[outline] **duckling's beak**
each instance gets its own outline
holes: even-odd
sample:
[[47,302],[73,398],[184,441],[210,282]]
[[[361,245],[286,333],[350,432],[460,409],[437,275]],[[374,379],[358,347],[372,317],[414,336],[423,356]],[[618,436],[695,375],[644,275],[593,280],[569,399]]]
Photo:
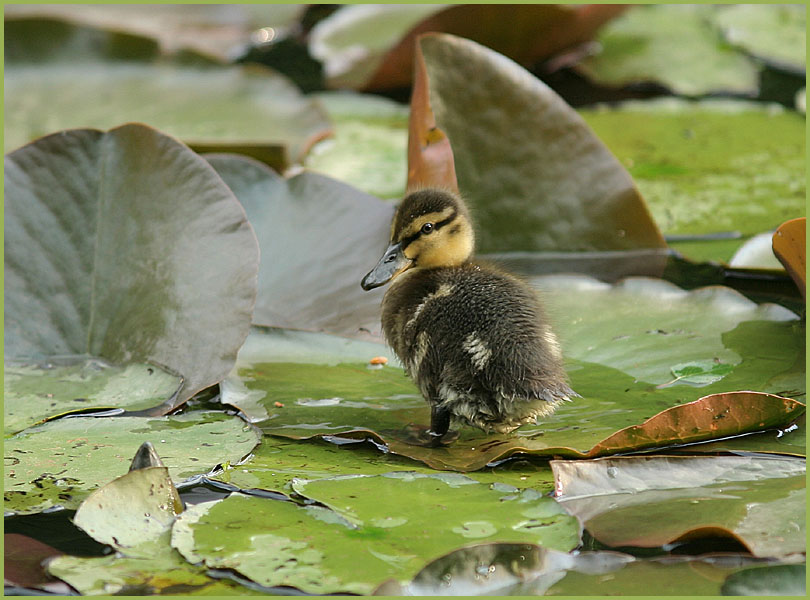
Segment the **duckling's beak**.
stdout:
[[402,249],[401,243],[397,242],[390,245],[386,250],[377,265],[362,279],[361,284],[362,288],[367,291],[388,283],[394,277],[411,266],[412,260],[406,257]]

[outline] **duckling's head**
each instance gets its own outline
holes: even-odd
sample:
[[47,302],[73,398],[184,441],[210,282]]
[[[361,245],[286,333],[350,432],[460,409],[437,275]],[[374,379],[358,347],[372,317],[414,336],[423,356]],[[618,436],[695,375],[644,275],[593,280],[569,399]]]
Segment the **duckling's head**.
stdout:
[[410,193],[401,202],[392,221],[389,246],[376,266],[363,278],[361,285],[366,291],[385,284],[410,269],[458,266],[470,259],[474,248],[474,233],[467,208],[461,198],[448,191],[427,188]]

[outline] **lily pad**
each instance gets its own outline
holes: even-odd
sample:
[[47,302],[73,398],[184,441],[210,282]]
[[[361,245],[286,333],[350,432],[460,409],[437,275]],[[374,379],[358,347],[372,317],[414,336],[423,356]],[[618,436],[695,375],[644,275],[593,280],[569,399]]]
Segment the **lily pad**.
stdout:
[[[183,513],[173,531],[173,545],[191,562],[203,560],[208,568],[230,568],[264,586],[289,585],[308,593],[348,592],[366,594],[388,578],[409,579],[425,562],[474,539],[539,542],[566,552],[578,544],[578,526],[550,499],[530,490],[511,495],[459,475],[390,474],[386,476],[338,478],[300,484],[305,491],[321,494],[340,505],[341,514],[351,514],[351,522],[328,508],[314,505],[304,506],[234,493],[223,501],[199,505]],[[369,490],[384,495],[393,504],[391,508],[369,496],[356,496]],[[220,533],[227,522],[228,535],[225,539]],[[356,568],[359,560],[364,568]]]
[[619,86],[638,81],[656,81],[666,86],[676,93],[693,96],[720,91],[754,95],[758,88],[758,67],[752,60],[724,42],[720,35],[708,21],[712,13],[712,7],[696,5],[655,5],[634,7],[605,26],[597,38],[603,51],[581,63],[580,68],[598,84]]
[[711,15],[711,21],[720,28],[726,41],[754,56],[785,68],[803,72],[806,65],[806,8],[798,4],[740,4],[715,8]]
[[123,555],[147,558],[155,554],[154,544],[169,531],[176,517],[183,509],[183,504],[166,467],[150,467],[131,471],[117,478],[91,493],[81,504],[75,514],[74,523],[97,541],[110,545]]
[[207,472],[220,464],[235,463],[245,457],[258,444],[260,437],[255,430],[240,419],[216,412],[190,412],[180,416],[156,418],[124,417],[96,418],[82,417],[54,420],[29,429],[5,441],[4,495],[6,512],[29,514],[57,506],[74,509],[94,490],[126,472],[133,455],[144,441],[151,441],[158,451],[174,482],[179,483],[193,476]]
[[[671,240],[672,247],[695,259],[728,261],[746,239],[761,232],[773,230],[785,221],[805,214],[805,130],[802,116],[778,107],[735,101],[708,100],[692,102],[668,98],[654,101],[624,103],[612,109],[601,108],[581,110],[581,116],[628,170],[647,202],[658,226]],[[689,241],[689,236],[701,236],[725,232],[727,239]]]
[[[516,453],[585,457],[696,442],[787,425],[801,415],[805,406],[791,398],[804,398],[804,333],[793,313],[775,305],[756,305],[730,289],[715,287],[687,292],[662,281],[635,279],[613,286],[582,276],[552,276],[532,280],[542,290],[567,357],[572,386],[584,397],[561,407],[539,425],[526,425],[510,436],[488,435],[463,427],[458,441],[446,448],[429,449],[409,444],[409,427],[430,422],[427,404],[413,385],[395,365],[371,371],[365,364],[378,350],[372,347],[357,354],[347,353],[342,365],[337,354],[328,366],[286,360],[283,352],[265,353],[257,343],[248,360],[242,360],[224,385],[223,402],[239,405],[245,394],[262,406],[268,417],[258,423],[265,433],[297,439],[337,436],[372,440],[385,445],[389,452],[405,455],[440,469],[474,470]],[[699,386],[673,380],[672,368],[687,362],[716,361],[732,367],[721,379]],[[311,339],[313,350],[324,341]],[[728,392],[749,389],[763,392]]]
[[208,160],[240,200],[257,235],[263,259],[260,264],[258,281],[259,291],[253,318],[254,324],[308,330],[323,330],[338,334],[369,337],[370,332],[380,332],[379,305],[384,291],[364,292],[359,283],[385,245],[393,207],[348,185],[319,174],[307,171],[286,180],[258,161],[234,155],[209,155]]
[[714,442],[709,442],[690,445],[680,449],[669,449],[669,453],[703,454],[734,454],[759,453],[778,454],[801,457],[806,457],[806,417],[803,413],[796,421],[777,429],[728,438]]
[[427,34],[417,42],[424,57],[429,85],[429,100],[437,125],[450,139],[460,191],[477,214],[479,251],[486,252],[555,250],[559,251],[624,250],[643,248],[662,248],[666,246],[628,172],[586,125],[582,118],[546,85],[503,56],[470,41],[443,34]]
[[488,5],[370,5],[346,7],[321,22],[313,29],[310,42],[311,52],[324,62],[330,86],[386,90],[410,87],[414,61],[413,50],[415,39],[424,32],[445,32],[473,40],[528,66],[589,40],[603,23],[623,11],[625,7],[610,5]]
[[377,197],[391,199],[402,197],[405,190],[407,166],[406,161],[408,110],[406,106],[380,96],[347,92],[324,92],[311,95],[321,103],[334,125],[334,136],[317,143],[307,155],[303,163],[306,168],[327,175]]
[[90,409],[123,408],[134,411],[152,408],[164,402],[178,391],[182,383],[181,379],[152,365],[144,364],[131,364],[121,367],[92,359],[78,359],[59,364],[55,361],[44,364],[5,364],[4,383],[3,414],[4,432],[7,436],[49,419],[66,414]]
[[742,542],[755,556],[778,557],[805,552],[805,460],[787,457],[625,457],[588,461],[552,461],[556,484],[556,498],[566,509],[581,520],[585,529],[601,542],[611,546],[657,547],[677,541],[712,535],[730,537]]
[[63,580],[84,595],[118,595],[133,596],[152,595],[171,596],[175,595],[214,596],[226,595],[231,596],[267,595],[267,592],[253,590],[228,580],[214,579],[207,574],[205,568],[189,564],[179,553],[166,545],[166,550],[157,550],[151,557],[135,558],[122,556],[117,554],[101,557],[62,556],[50,561],[47,566],[48,573]]
[[[373,445],[338,437],[326,440],[296,441],[274,436],[265,436],[247,461],[207,477],[207,479],[235,486],[243,491],[266,490],[291,494],[293,480],[302,478],[309,480],[329,478],[339,475],[380,475],[396,471],[406,471],[419,474],[434,474],[434,470],[419,462],[391,453],[381,453]],[[547,465],[541,461],[517,460],[504,461],[498,465],[465,474],[470,478],[478,482],[496,486],[503,490],[516,492],[526,488],[536,489],[545,495],[553,490],[553,477]]]
[[251,155],[281,169],[301,160],[311,145],[329,134],[331,128],[323,111],[315,101],[306,99],[286,77],[259,66],[228,66],[198,57],[194,61],[161,56],[156,42],[148,38],[45,19],[10,19],[5,22],[5,75],[4,97],[6,109],[18,116],[6,126],[5,145],[6,152],[45,134],[64,129],[80,127],[110,128],[126,121],[144,122],[182,140],[198,151],[236,151]]
[[41,360],[53,355],[89,355],[115,363],[144,362],[163,365],[186,381],[179,394],[168,393],[158,411],[163,413],[179,405],[199,391],[221,380],[230,370],[248,331],[255,298],[258,255],[256,238],[236,198],[206,162],[182,144],[149,127],[131,123],[106,132],[88,129],[67,131],[43,138],[5,156],[5,227],[4,344],[6,360]]
[[492,544],[473,545],[456,550],[430,563],[404,587],[391,580],[376,590],[375,595],[443,596],[448,595],[479,596],[541,596],[545,595],[592,596],[595,589],[602,595],[646,595],[654,587],[659,595],[719,595],[723,578],[763,561],[739,556],[712,556],[703,557],[673,556],[643,560],[620,552],[582,552],[567,554],[531,544]]
[[25,588],[43,590],[58,595],[68,595],[71,591],[64,583],[56,581],[47,575],[43,567],[43,562],[47,559],[63,555],[61,551],[30,537],[15,533],[6,533],[3,538],[4,550],[4,581],[6,586],[13,585]]

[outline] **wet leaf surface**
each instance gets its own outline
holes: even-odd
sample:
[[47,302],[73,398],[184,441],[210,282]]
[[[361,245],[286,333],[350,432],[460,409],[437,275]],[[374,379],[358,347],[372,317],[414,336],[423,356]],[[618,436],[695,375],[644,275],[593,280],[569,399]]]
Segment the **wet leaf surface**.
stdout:
[[124,556],[148,558],[155,554],[156,546],[165,545],[168,533],[176,517],[183,509],[183,504],[166,467],[149,467],[128,472],[91,493],[80,505],[74,517],[74,523],[97,541],[111,546]]
[[581,69],[595,81],[601,84],[619,86],[638,81],[654,81],[664,85],[676,93],[686,95],[698,95],[720,91],[754,95],[758,87],[758,67],[753,61],[724,42],[720,34],[709,22],[713,11],[713,7],[692,5],[636,6],[605,26],[597,37],[603,51],[581,63]]
[[806,298],[806,218],[796,218],[781,224],[773,236],[773,251],[793,279],[800,291],[803,298]]
[[5,156],[5,220],[4,344],[6,360],[37,360],[56,355],[91,355],[115,363],[148,362],[164,366],[185,379],[182,391],[155,410],[165,413],[197,392],[221,380],[232,367],[238,349],[247,334],[256,293],[258,251],[255,237],[236,198],[203,159],[175,140],[144,125],[128,124],[106,132],[87,129],[52,134]]
[[[787,220],[805,214],[805,141],[804,120],[801,115],[775,107],[730,100],[710,100],[691,102],[667,98],[655,101],[622,103],[613,109],[582,109],[580,115],[629,171],[648,204],[657,224],[666,235],[692,236],[724,232],[738,232],[742,235],[711,241],[670,241],[671,246],[695,260],[728,261],[747,238],[765,231],[771,231]],[[751,185],[752,168],[756,171],[756,185]]]
[[555,475],[556,499],[571,513],[578,517],[587,531],[601,542],[613,547],[622,546],[657,547],[677,541],[712,536],[723,536],[737,539],[757,557],[780,557],[805,552],[805,460],[789,457],[624,457],[587,461],[551,461]]
[[[301,347],[323,345],[328,338],[297,335],[297,362],[289,362],[283,350],[271,352],[272,342],[252,335],[235,373],[224,383],[223,402],[240,406],[246,397],[264,433],[298,439],[330,435],[384,443],[389,451],[419,460],[434,468],[469,471],[521,451],[547,456],[585,457],[696,442],[788,425],[804,412],[804,405],[791,398],[804,398],[804,334],[793,313],[775,305],[756,305],[730,289],[716,287],[687,292],[663,281],[632,279],[613,286],[580,276],[553,276],[532,280],[540,287],[563,345],[573,388],[584,397],[560,407],[555,414],[536,426],[524,426],[511,436],[486,435],[470,428],[461,428],[459,440],[449,447],[428,449],[411,444],[413,428],[429,424],[429,408],[411,382],[397,366],[369,369],[366,361],[382,352],[373,345],[347,350],[342,365],[340,353],[346,342],[336,338],[328,365],[308,363]],[[725,365],[723,377],[708,383],[673,381],[672,367],[702,361]],[[771,392],[728,392],[749,389]]]
[[155,40],[52,20],[12,19],[5,22],[5,106],[18,117],[6,126],[5,149],[9,151],[35,138],[58,130],[81,127],[110,128],[128,121],[144,122],[182,140],[199,151],[237,151],[254,156],[278,168],[284,168],[302,158],[313,143],[329,134],[330,128],[327,118],[317,103],[304,97],[286,77],[258,66],[229,66],[198,58],[184,61],[182,57],[161,57]]
[[696,557],[674,556],[645,560],[617,552],[595,552],[585,551],[574,554],[566,554],[547,548],[529,544],[493,544],[471,545],[452,552],[430,563],[405,586],[389,581],[375,591],[375,595],[392,595],[442,596],[451,595],[476,596],[484,595],[533,596],[541,595],[592,596],[597,589],[600,595],[646,595],[652,587],[660,595],[719,595],[722,582],[727,575],[762,562],[737,555]]
[[145,440],[153,443],[175,482],[179,483],[192,476],[208,472],[218,464],[235,463],[247,455],[260,442],[257,433],[240,419],[216,412],[191,412],[182,416],[155,418],[124,417],[96,418],[81,417],[56,420],[29,429],[5,441],[4,496],[5,510],[25,514],[38,512],[57,505],[74,509],[94,490],[126,472],[137,449]]
[[[393,210],[392,206],[341,182],[319,174],[304,172],[286,180],[265,166],[248,158],[232,155],[211,155],[207,158],[240,200],[257,235],[262,257],[259,269],[259,291],[253,318],[254,324],[309,330],[325,330],[336,334],[368,337],[368,331],[380,332],[379,307],[383,291],[364,292],[359,281],[374,265],[386,243]],[[284,260],[273,260],[274,255]]]
[[419,45],[424,56],[429,86],[428,98],[438,126],[451,142],[460,191],[476,213],[478,225],[478,247],[480,252],[557,250],[570,251],[658,248],[666,246],[628,172],[593,133],[575,111],[542,82],[501,55],[468,40],[436,33],[420,37]]
[[[531,489],[516,493],[482,484],[458,474],[430,475],[393,473],[380,476],[349,476],[296,484],[306,494],[322,497],[339,508],[339,514],[317,505],[305,506],[235,494],[219,502],[196,506],[183,513],[174,529],[172,544],[190,561],[204,560],[208,567],[232,568],[261,585],[291,585],[307,593],[353,592],[368,593],[387,578],[408,579],[428,560],[475,539],[541,542],[564,552],[578,544],[578,525],[562,513],[554,501]],[[388,504],[377,502],[367,493],[383,494]],[[219,533],[227,522],[229,537],[224,541]],[[362,559],[363,569],[355,567]]]
[[181,379],[153,365],[141,364],[129,364],[124,367],[114,366],[99,360],[78,358],[63,365],[51,363],[41,364],[6,364],[4,371],[3,423],[5,436],[15,433],[48,419],[73,412],[91,409],[121,408],[134,411],[152,408],[165,402],[183,385]]

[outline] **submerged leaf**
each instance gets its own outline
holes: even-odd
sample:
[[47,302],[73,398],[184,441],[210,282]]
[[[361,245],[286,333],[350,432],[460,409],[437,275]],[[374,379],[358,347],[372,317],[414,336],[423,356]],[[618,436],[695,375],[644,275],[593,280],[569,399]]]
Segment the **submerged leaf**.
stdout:
[[721,590],[723,595],[750,596],[806,596],[806,565],[775,565],[754,567],[729,575],[724,582]]
[[114,408],[135,411],[153,408],[165,402],[178,392],[183,380],[153,365],[131,363],[125,366],[111,365],[101,360],[77,356],[74,360],[54,359],[42,364],[23,364],[5,363],[4,375],[3,418],[5,435],[9,435],[46,420],[74,412]]
[[363,275],[372,267],[384,248],[393,207],[352,187],[325,176],[306,171],[289,179],[283,178],[264,165],[250,159],[234,155],[208,155],[208,160],[240,200],[257,234],[262,258],[259,269],[259,291],[253,318],[254,324],[308,330],[323,330],[337,334],[366,337],[372,332],[379,332],[379,306],[383,291],[364,292],[359,285]]
[[447,35],[427,34],[418,41],[426,66],[430,105],[438,125],[451,142],[460,192],[468,200],[477,217],[480,252],[557,250],[570,251],[662,248],[666,246],[629,174],[587,126],[580,116],[546,85],[503,56],[473,42]]
[[805,460],[783,457],[623,457],[589,461],[551,461],[555,475],[557,500],[572,514],[576,515],[595,538],[610,546],[630,546],[653,547],[703,536],[720,535],[738,540],[756,556],[781,557],[805,551]]
[[55,355],[88,355],[119,363],[143,361],[165,366],[185,379],[185,386],[175,397],[168,394],[160,410],[166,413],[202,389],[220,381],[232,367],[238,349],[246,337],[255,300],[258,253],[256,237],[234,195],[204,160],[180,143],[149,127],[130,123],[110,131],[74,130],[48,136],[5,156],[5,233],[4,338],[6,360],[36,360]]
[[161,57],[155,41],[146,38],[45,19],[7,19],[5,23],[5,107],[17,117],[6,125],[5,150],[9,151],[40,136],[62,129],[85,127],[107,129],[128,121],[144,122],[180,139],[198,151],[236,151],[248,154],[281,169],[301,160],[311,145],[329,134],[330,127],[324,112],[317,103],[307,98],[284,76],[256,65],[240,66],[219,64],[207,59],[185,60],[180,57]]
[[176,484],[192,476],[208,472],[219,464],[235,463],[247,455],[259,443],[260,435],[240,419],[215,412],[190,412],[181,416],[156,418],[114,417],[101,419],[81,417],[56,420],[29,429],[5,441],[6,451],[9,457],[4,467],[4,498],[6,511],[32,513],[56,506],[75,508],[94,490],[127,471],[133,456],[145,440],[152,441]]

